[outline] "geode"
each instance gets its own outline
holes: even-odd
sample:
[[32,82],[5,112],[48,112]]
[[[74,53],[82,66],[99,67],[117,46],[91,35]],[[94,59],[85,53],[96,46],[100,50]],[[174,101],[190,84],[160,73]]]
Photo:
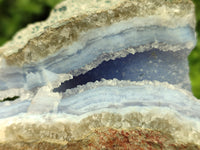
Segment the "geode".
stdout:
[[53,9],[48,20],[29,25],[17,33],[13,39],[0,48],[0,97],[1,101],[0,106],[0,149],[52,149],[56,148],[65,149],[138,149],[144,147],[149,148],[166,149],[187,148],[200,149],[200,102],[192,96],[190,84],[187,57],[196,44],[194,6],[190,0],[71,0],[62,2]]

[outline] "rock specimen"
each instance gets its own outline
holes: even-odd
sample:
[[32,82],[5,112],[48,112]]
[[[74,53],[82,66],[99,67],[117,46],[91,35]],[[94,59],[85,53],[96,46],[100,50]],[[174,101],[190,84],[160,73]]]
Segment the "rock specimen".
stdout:
[[[188,148],[199,149],[200,141],[200,103],[192,96],[188,72],[187,56],[196,44],[195,31],[194,6],[190,0],[104,0],[68,0],[61,3],[54,8],[46,21],[33,24],[17,33],[13,40],[0,47],[0,100],[0,125],[0,149],[26,149],[32,147],[32,149],[56,148],[65,149],[113,149],[128,148],[136,149],[144,147],[149,148],[165,149]],[[107,137],[102,140],[102,136]]]

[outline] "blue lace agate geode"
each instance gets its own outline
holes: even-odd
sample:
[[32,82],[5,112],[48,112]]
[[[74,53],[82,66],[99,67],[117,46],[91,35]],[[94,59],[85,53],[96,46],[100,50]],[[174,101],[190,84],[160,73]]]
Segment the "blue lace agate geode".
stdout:
[[[58,5],[51,14],[47,21],[30,25],[15,36],[13,40],[4,45],[0,50],[0,98],[4,99],[8,97],[19,96],[15,101],[5,101],[0,104],[0,121],[1,125],[0,134],[0,143],[38,141],[57,141],[61,142],[81,139],[96,128],[107,127],[122,129],[128,129],[138,127],[162,131],[167,133],[176,139],[177,143],[189,143],[200,144],[200,116],[198,112],[200,108],[200,103],[192,96],[189,78],[187,56],[196,44],[194,25],[194,7],[190,0],[175,1],[149,0],[111,0],[105,3],[100,1],[93,0],[81,1],[74,2],[70,1],[65,1]],[[67,8],[61,12],[57,10],[63,7]],[[18,39],[18,35],[23,35],[23,39]],[[35,31],[36,26],[40,28]]]

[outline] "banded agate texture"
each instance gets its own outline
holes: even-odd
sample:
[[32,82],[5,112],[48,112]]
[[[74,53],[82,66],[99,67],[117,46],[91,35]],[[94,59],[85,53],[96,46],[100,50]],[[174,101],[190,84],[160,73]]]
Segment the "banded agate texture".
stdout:
[[[189,71],[187,57],[196,44],[194,6],[190,0],[175,0],[171,1],[157,0],[111,0],[107,1],[85,0],[68,0],[61,3],[54,8],[46,21],[33,24],[17,33],[13,39],[0,48],[0,97],[3,101],[0,105],[0,144],[13,144],[34,141],[46,141],[56,144],[79,140],[99,128],[112,128],[122,130],[133,129],[137,127],[161,131],[168,134],[175,139],[176,143],[200,145],[200,116],[198,112],[200,108],[200,102],[192,96],[188,73]],[[6,101],[7,97],[20,96],[14,101]]]

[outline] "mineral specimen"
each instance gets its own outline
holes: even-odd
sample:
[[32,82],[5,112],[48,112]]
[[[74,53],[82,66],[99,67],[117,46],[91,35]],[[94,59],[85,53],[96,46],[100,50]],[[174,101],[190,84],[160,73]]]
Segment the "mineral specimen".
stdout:
[[148,149],[154,148],[161,149],[191,148],[200,149],[200,107],[200,102],[192,96],[188,72],[187,56],[196,44],[194,6],[190,0],[105,0],[68,0],[62,2],[54,8],[46,21],[33,24],[18,32],[12,41],[7,42],[0,50],[0,149],[52,149],[56,148],[65,149],[138,149],[144,147]]

